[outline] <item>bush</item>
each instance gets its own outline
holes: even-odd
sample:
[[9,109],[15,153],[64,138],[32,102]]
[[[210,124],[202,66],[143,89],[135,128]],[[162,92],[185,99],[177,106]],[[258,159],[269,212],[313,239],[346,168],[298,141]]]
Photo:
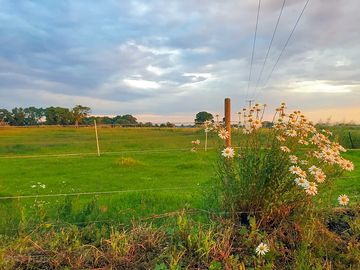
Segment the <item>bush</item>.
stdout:
[[[285,114],[285,103],[275,110],[274,120],[274,128],[268,129],[262,129],[262,116],[266,107],[255,106],[250,110],[245,110],[243,114],[243,133],[238,146],[223,149],[219,156],[215,189],[217,193],[213,198],[220,198],[221,207],[233,217],[244,222],[251,215],[256,217],[259,223],[265,224],[274,222],[279,216],[283,218],[295,211],[305,213],[305,208],[311,207],[312,197],[331,183],[331,178],[338,175],[344,170],[353,170],[353,163],[341,157],[341,152],[347,151],[340,145],[330,140],[331,132],[325,130],[317,131],[313,124],[308,121],[299,110],[289,114]],[[215,123],[213,128],[219,135],[220,139],[226,139],[228,135],[226,130],[219,123]]]

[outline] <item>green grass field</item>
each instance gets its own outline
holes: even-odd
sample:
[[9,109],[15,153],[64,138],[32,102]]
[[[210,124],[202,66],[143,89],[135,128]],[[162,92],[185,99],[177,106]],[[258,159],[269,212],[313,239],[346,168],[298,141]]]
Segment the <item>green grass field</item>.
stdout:
[[[201,186],[206,185],[213,175],[216,155],[212,148],[207,152],[203,151],[205,135],[203,130],[192,128],[172,128],[168,129],[144,128],[99,128],[100,147],[102,152],[101,158],[96,156],[95,134],[93,128],[53,127],[41,127],[37,128],[0,128],[0,197],[14,196],[51,195],[51,197],[34,197],[18,199],[0,199],[0,213],[2,217],[10,216],[9,220],[0,221],[0,230],[22,219],[31,224],[42,215],[42,211],[46,211],[45,221],[84,222],[95,220],[112,220],[127,222],[133,218],[142,218],[180,209],[184,207],[202,208]],[[360,174],[358,168],[354,172],[345,174],[337,180],[334,189],[326,193],[327,199],[336,204],[337,193],[347,193],[355,202],[360,192]],[[360,167],[360,150],[346,152],[346,157],[352,160],[356,167]],[[98,195],[88,194],[73,196],[58,196],[54,194],[68,194],[88,192],[106,192],[108,191],[119,191],[119,193],[103,194]],[[201,139],[200,151],[194,153],[190,152],[191,140]],[[209,147],[217,148],[213,134],[209,138]],[[94,200],[100,208],[94,208]],[[64,154],[80,154],[74,156]]]

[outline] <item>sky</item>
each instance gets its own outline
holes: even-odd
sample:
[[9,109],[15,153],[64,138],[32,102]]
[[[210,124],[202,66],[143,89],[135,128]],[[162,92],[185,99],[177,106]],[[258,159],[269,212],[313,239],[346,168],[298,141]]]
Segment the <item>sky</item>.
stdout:
[[282,4],[283,0],[261,0],[251,75],[249,79],[258,5],[256,0],[145,0],[63,0],[59,1],[39,0],[0,0],[0,108],[6,108],[35,106],[40,107],[57,106],[72,107],[77,104],[92,107],[92,114],[103,115],[134,114],[140,121],[192,121],[196,113],[200,111],[223,114],[223,99],[231,97],[233,115],[246,105],[246,99],[254,99],[260,103],[267,103],[270,111],[281,102],[287,102],[289,110],[298,109],[309,115],[313,121],[351,122],[360,122],[360,6],[358,0],[310,0],[273,73],[271,71],[304,5],[307,0],[287,0],[261,77],[260,74]]

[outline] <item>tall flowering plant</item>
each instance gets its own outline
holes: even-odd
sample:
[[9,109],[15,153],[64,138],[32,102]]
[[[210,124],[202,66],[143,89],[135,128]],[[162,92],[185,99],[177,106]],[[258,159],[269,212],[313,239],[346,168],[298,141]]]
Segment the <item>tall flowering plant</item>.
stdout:
[[[236,217],[243,214],[250,215],[269,216],[275,212],[282,213],[289,213],[293,210],[311,203],[312,197],[318,194],[327,184],[331,183],[331,178],[344,170],[353,170],[354,166],[352,162],[343,158],[341,154],[346,151],[341,145],[331,140],[332,135],[330,131],[317,129],[299,110],[291,113],[286,113],[286,106],[283,102],[275,111],[271,128],[263,128],[263,117],[266,105],[256,104],[253,108],[243,110],[239,115],[240,126],[242,131],[238,145],[222,148],[219,154],[216,188],[222,207]],[[228,131],[218,123],[211,128],[218,133],[220,139],[226,139],[229,135]],[[339,201],[347,204],[348,200],[347,195],[343,195]]]

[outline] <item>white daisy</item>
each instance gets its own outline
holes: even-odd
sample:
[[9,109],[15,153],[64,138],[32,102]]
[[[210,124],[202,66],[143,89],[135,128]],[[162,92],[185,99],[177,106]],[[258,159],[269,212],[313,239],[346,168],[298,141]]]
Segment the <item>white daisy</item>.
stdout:
[[326,178],[326,174],[322,172],[319,173],[314,175],[315,179],[318,183],[322,183],[324,182]]
[[226,139],[229,137],[229,133],[228,131],[224,129],[220,129],[218,133],[218,135],[220,138],[225,140]]
[[225,148],[222,152],[222,156],[224,156],[226,158],[233,158],[235,154],[234,149],[232,147],[229,147]]
[[267,244],[263,243],[260,243],[256,249],[256,253],[259,255],[265,255],[268,251],[269,253],[269,248]]
[[294,164],[296,164],[298,161],[298,157],[294,155],[289,155],[290,162]]
[[313,196],[317,194],[317,187],[316,183],[312,182],[309,182],[307,188],[306,186],[306,190],[305,190],[308,195],[312,195]]
[[290,152],[292,151],[286,146],[281,146],[280,149],[281,151],[289,153]]
[[292,130],[287,130],[286,133],[287,136],[293,137],[297,136],[297,132],[295,130],[291,129]]
[[301,177],[295,179],[296,184],[304,188],[307,188],[309,184],[309,182],[304,178],[299,178]]
[[340,205],[344,206],[348,204],[349,200],[348,196],[344,194],[342,196],[341,194],[338,198],[338,201]]

